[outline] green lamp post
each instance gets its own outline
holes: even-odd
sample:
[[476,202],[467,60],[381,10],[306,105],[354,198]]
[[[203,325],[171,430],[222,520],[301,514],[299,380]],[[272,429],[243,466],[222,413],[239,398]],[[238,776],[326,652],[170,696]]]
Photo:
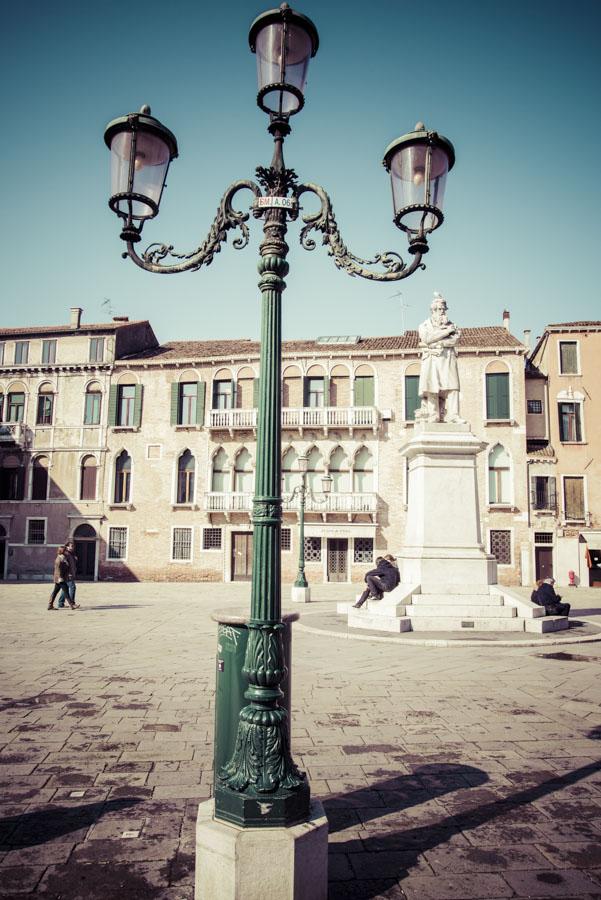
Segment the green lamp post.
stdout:
[[[292,589],[291,599],[296,602],[310,602],[310,588],[305,573],[305,548],[304,531],[307,488],[308,457],[301,454],[298,458],[299,470],[301,474],[301,484],[296,486],[286,500],[290,502],[298,493],[299,499],[299,556],[297,577]],[[331,491],[332,477],[328,473],[322,477],[322,489],[324,496],[323,502],[327,502],[327,497]]]
[[441,205],[445,178],[455,159],[451,143],[421,126],[388,147],[384,163],[391,175],[396,225],[407,234],[412,261],[407,265],[396,251],[377,253],[370,262],[353,254],[343,242],[327,192],[315,182],[299,183],[295,172],[285,167],[282,147],[291,130],[290,119],[304,107],[304,91],[309,61],[318,51],[319,39],[314,23],[285,4],[261,14],[251,25],[249,43],[257,58],[258,106],[269,115],[268,130],[275,142],[271,165],[257,168],[257,181],[239,179],[226,189],[206,239],[190,254],[177,253],[171,244],[153,243],[140,255],[136,249],[145,221],[157,216],[167,172],[178,151],[175,136],[152,115],[148,106],[109,123],[104,136],[111,153],[112,190],[109,205],[123,221],[121,236],[127,248],[123,255],[148,272],[166,274],[197,270],[213,261],[231,229],[241,230],[233,244],[238,250],[248,244],[250,212],[233,207],[234,196],[243,189],[253,194],[252,215],[264,222],[258,269],[261,298],[261,348],[255,495],[253,509],[254,546],[248,644],[243,673],[248,682],[247,704],[240,712],[236,744],[231,759],[217,775],[215,790],[215,819],[243,826],[270,827],[304,822],[309,818],[310,793],[307,779],[292,760],[280,685],[286,673],[282,643],[280,541],[282,511],[281,484],[281,300],[288,272],[286,236],[288,221],[298,219],[300,198],[311,192],[321,201],[319,211],[304,215],[299,241],[306,250],[317,247],[311,232],[319,232],[335,265],[351,275],[377,281],[397,281],[424,267],[421,259],[428,250],[427,235],[442,223]]

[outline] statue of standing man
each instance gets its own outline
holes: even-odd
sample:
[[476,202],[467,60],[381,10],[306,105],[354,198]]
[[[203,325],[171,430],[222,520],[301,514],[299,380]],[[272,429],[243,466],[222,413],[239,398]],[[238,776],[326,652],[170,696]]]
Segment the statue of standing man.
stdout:
[[421,407],[416,413],[416,420],[430,422],[465,423],[459,415],[459,382],[456,347],[461,335],[460,330],[447,318],[447,304],[441,294],[434,293],[430,317],[419,326],[419,346],[422,352],[419,385],[419,395],[421,399]]

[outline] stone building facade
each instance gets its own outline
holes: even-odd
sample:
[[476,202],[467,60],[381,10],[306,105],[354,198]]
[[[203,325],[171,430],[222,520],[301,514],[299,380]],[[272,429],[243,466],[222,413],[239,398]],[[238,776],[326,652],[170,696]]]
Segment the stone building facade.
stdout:
[[576,321],[548,325],[529,357],[526,373],[528,465],[530,492],[529,516],[530,526],[530,541],[523,567],[530,571],[532,579],[551,575],[562,585],[575,584],[601,586],[601,393],[599,389],[601,366],[601,321]]
[[[256,450],[256,407],[260,347],[253,341],[186,341],[159,345],[149,323],[123,320],[85,326],[77,309],[69,326],[0,330],[0,386],[3,392],[0,434],[0,574],[7,578],[48,577],[56,547],[71,535],[76,542],[82,578],[222,581],[249,579],[252,554],[251,508]],[[404,335],[370,338],[347,336],[284,342],[282,373],[282,475],[284,506],[282,565],[284,581],[293,581],[297,570],[299,497],[289,497],[300,482],[298,455],[309,456],[305,539],[306,571],[309,582],[360,581],[377,554],[401,550],[407,503],[407,479],[400,449],[414,428],[419,360],[417,332],[407,331]],[[464,328],[458,349],[462,413],[486,447],[479,456],[478,487],[484,546],[497,557],[500,582],[519,583],[530,537],[526,442],[525,346],[509,332],[507,318],[501,327]],[[332,493],[322,493],[322,476],[332,477]]]

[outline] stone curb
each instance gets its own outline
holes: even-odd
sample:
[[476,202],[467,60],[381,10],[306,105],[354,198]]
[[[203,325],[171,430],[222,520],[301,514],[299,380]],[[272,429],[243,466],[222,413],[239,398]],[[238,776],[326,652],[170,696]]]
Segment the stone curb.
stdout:
[[[418,646],[437,647],[473,647],[494,646],[520,648],[526,648],[581,644],[601,641],[601,634],[569,638],[559,638],[552,636],[547,637],[543,635],[537,640],[511,640],[503,639],[495,640],[489,638],[485,640],[463,639],[442,639],[426,638],[388,637],[377,635],[352,634],[348,632],[338,632],[312,626],[305,625],[300,621],[295,624],[295,628],[310,633],[346,640],[350,640]],[[599,628],[599,623],[582,618],[578,620]]]

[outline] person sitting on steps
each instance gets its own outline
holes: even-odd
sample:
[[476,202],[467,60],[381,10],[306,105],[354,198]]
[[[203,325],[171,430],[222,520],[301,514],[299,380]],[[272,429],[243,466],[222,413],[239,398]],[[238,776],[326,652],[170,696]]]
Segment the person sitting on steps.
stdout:
[[382,599],[383,593],[392,591],[400,582],[400,576],[396,561],[392,555],[389,554],[384,557],[376,557],[376,568],[368,572],[364,579],[367,585],[359,600],[352,607],[360,609],[370,595],[375,599],[379,600]]
[[546,578],[536,592],[537,598],[534,602],[545,608],[546,615],[555,616],[568,616],[571,608],[570,604],[561,602],[561,596],[556,593],[554,587],[555,580],[552,578]]

